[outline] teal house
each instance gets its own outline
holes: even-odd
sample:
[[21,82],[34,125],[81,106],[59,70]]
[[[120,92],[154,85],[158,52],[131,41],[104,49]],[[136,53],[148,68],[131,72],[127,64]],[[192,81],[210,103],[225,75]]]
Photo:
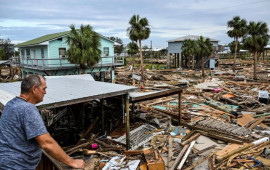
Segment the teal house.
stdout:
[[[65,31],[67,32],[62,32],[53,34],[49,34],[41,37],[18,44],[15,46],[19,48],[20,62],[20,66],[22,70],[22,77],[24,77],[28,74],[39,74],[45,76],[51,76],[68,75],[81,74],[82,70],[78,67],[80,65],[72,64],[68,61],[67,51],[69,47],[66,41],[70,31]],[[101,56],[101,60],[95,65],[86,69],[86,73],[89,74],[95,75],[95,73],[99,72],[101,82],[104,81],[105,73],[110,72],[112,81],[114,78],[114,69],[116,66],[123,65],[123,60],[117,60],[117,57],[114,56],[114,46],[115,42],[99,34],[100,38],[100,49],[102,52]]]

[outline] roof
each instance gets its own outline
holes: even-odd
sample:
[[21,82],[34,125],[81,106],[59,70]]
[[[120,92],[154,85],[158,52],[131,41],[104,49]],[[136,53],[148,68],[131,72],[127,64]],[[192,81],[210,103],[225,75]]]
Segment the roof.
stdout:
[[[85,78],[88,76],[75,77],[77,76],[61,76],[53,77],[55,76],[46,77],[47,89],[47,93],[44,97],[44,101],[36,105],[39,108],[45,108],[49,109],[57,107],[65,106],[78,103],[81,103],[93,100],[111,97],[126,94],[137,89],[136,87],[110,83],[94,81],[89,78]],[[3,107],[7,102],[20,94],[20,88],[21,82],[13,82],[11,83],[0,83],[0,110],[3,110]]]
[[0,65],[6,64],[10,64],[10,60],[0,60]]
[[[166,41],[169,42],[181,42],[188,39],[194,40],[198,40],[200,36],[192,35],[188,35],[186,36],[181,37],[174,39]],[[212,42],[216,41],[214,42],[218,41],[216,42],[220,41],[218,40],[207,37],[204,38],[209,38],[211,42]]]
[[[48,41],[59,38],[66,36],[70,34],[70,31],[64,31],[66,32],[62,32],[51,34],[45,35],[31,40],[15,45],[15,47],[19,47],[28,46],[35,45]],[[100,34],[97,34],[101,37],[105,39],[114,43],[115,43],[115,42]]]
[[16,45],[16,47],[26,46],[40,44],[40,43],[48,41],[54,39],[62,37],[67,35],[71,32],[70,31],[67,31],[63,32],[57,33],[45,35],[41,37],[36,38],[22,43]]

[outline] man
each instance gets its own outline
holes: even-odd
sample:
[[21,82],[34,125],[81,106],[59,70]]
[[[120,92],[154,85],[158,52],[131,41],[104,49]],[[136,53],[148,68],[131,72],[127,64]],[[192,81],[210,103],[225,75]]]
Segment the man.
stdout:
[[19,97],[16,97],[7,103],[0,119],[0,169],[35,169],[40,161],[42,152],[41,148],[54,158],[74,168],[84,168],[85,164],[83,160],[79,159],[73,159],[67,155],[52,137],[51,137],[46,128],[38,110],[35,106],[35,104],[40,103],[46,93],[46,89],[47,87],[44,78],[38,75],[30,75],[22,80],[21,87],[21,93]]

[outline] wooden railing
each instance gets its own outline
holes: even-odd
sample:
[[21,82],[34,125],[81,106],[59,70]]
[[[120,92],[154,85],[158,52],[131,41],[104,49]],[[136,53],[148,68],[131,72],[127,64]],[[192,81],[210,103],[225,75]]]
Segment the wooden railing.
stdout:
[[[32,59],[26,58],[22,59],[14,58],[11,61],[11,63],[19,65],[22,67],[34,68],[38,69],[42,69],[61,68],[74,67],[78,67],[79,65],[70,63],[67,58],[48,59],[42,58],[44,59]],[[102,59],[95,65],[92,67],[109,66],[124,65],[124,57],[120,56],[105,56],[100,58]]]

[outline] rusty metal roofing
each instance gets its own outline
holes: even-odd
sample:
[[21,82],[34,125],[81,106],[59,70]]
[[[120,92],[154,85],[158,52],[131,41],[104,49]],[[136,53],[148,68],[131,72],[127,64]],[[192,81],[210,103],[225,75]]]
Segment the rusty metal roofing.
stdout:
[[[78,103],[104,98],[116,96],[126,94],[137,89],[136,87],[116,84],[94,81],[89,78],[87,80],[85,77],[77,78],[73,76],[67,77],[69,76],[59,76],[57,77],[46,77],[47,89],[47,93],[44,98],[43,102],[37,104],[38,107],[51,108],[63,106]],[[20,95],[20,88],[21,82],[14,82],[12,83],[0,83],[0,106],[6,104],[10,100],[16,96]]]

